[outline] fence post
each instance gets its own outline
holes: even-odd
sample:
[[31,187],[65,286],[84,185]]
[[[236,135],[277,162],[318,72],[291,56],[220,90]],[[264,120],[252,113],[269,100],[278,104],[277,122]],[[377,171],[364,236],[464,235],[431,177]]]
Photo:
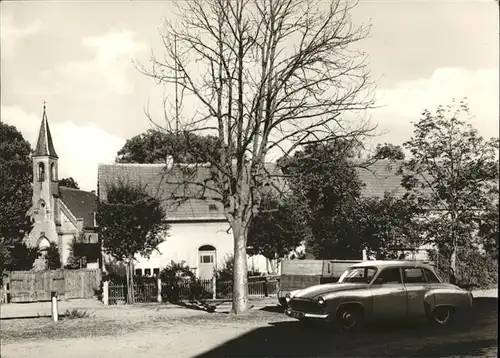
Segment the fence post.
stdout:
[[52,318],[54,322],[57,322],[58,320],[58,307],[57,296],[57,292],[53,291],[51,293],[51,308]]
[[7,285],[8,284],[4,281],[2,285],[2,297],[0,298],[0,302],[5,304],[8,303],[8,298],[7,293],[6,291],[8,290]]
[[102,292],[103,304],[105,305],[109,305],[109,282],[108,280],[104,280],[103,283],[103,294]]
[[216,299],[216,277],[214,273],[212,280],[212,281],[213,299]]
[[160,277],[158,274],[157,279],[157,288],[158,286],[157,293],[157,302],[162,302],[162,282]]

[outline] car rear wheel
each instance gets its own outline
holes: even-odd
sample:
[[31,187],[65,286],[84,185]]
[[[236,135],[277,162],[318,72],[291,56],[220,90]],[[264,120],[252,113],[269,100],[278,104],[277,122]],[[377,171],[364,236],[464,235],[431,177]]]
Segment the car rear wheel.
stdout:
[[438,306],[431,312],[430,317],[431,322],[438,325],[445,325],[449,323],[451,319],[453,312],[452,308],[448,306]]
[[361,327],[363,319],[363,312],[361,308],[357,306],[352,305],[346,306],[340,308],[337,313],[337,324],[339,328],[343,331],[348,332],[356,331]]

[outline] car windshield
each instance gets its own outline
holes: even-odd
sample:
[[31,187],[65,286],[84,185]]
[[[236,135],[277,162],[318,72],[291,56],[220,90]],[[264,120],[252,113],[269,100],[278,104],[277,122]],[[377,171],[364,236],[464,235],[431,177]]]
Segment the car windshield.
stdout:
[[376,267],[357,267],[355,268],[351,267],[344,272],[341,276],[338,281],[340,283],[370,283],[374,276],[377,271]]

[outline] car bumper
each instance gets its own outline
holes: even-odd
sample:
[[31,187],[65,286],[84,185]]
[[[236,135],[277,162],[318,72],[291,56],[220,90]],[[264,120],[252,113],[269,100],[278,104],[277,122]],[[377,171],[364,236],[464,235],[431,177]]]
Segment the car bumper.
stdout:
[[310,313],[298,311],[295,311],[291,309],[287,309],[285,312],[286,315],[293,318],[298,319],[309,319],[326,320],[329,316],[328,314],[314,313]]

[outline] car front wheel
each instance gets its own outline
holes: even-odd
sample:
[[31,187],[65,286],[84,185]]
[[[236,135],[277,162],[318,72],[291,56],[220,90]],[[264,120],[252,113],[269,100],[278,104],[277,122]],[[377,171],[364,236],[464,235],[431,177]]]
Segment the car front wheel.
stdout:
[[358,330],[361,327],[363,318],[363,313],[361,308],[353,305],[354,306],[345,306],[340,308],[337,313],[337,324],[339,328],[343,331],[349,332]]
[[452,308],[447,306],[438,306],[431,312],[430,317],[431,322],[438,325],[444,325],[448,324],[451,319],[453,312]]

